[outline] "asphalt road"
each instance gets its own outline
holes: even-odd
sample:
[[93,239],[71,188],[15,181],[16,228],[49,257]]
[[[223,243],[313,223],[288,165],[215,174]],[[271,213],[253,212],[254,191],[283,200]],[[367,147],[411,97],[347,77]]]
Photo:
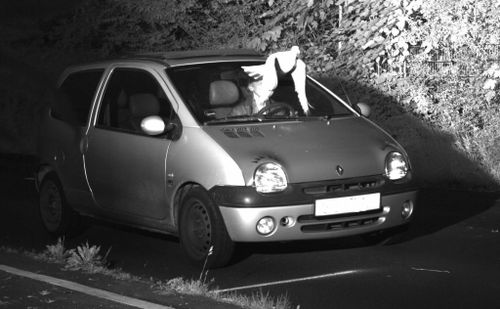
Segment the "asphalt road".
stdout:
[[[430,190],[425,190],[420,195],[416,216],[408,231],[384,244],[369,245],[359,237],[326,241],[240,246],[240,257],[229,267],[209,271],[207,277],[213,281],[213,288],[250,294],[257,292],[269,293],[273,296],[287,295],[294,305],[300,305],[301,309],[314,308],[500,308],[500,195],[494,194]],[[135,275],[163,280],[180,276],[198,278],[202,270],[189,264],[184,257],[175,238],[150,233],[99,222],[94,222],[82,235],[66,241],[69,248],[87,241],[91,244],[100,245],[103,250],[111,249],[108,259],[113,265]],[[55,242],[43,230],[36,214],[37,195],[30,177],[31,165],[19,164],[17,158],[9,158],[0,162],[0,193],[2,197],[0,223],[0,244],[19,248],[43,250],[45,245]]]

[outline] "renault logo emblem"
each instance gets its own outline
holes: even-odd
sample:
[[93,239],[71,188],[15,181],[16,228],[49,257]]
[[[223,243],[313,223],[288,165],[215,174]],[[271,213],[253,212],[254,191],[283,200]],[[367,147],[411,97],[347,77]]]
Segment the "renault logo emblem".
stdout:
[[344,168],[343,170],[342,166],[338,165],[336,167],[337,174],[340,176],[342,176],[344,172]]

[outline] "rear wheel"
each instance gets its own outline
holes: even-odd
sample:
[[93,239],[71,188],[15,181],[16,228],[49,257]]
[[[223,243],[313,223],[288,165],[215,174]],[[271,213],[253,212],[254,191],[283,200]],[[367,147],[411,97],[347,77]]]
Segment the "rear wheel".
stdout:
[[234,248],[234,244],[228,234],[222,217],[219,210],[206,191],[199,187],[193,187],[185,196],[182,201],[179,219],[179,233],[181,246],[190,260],[199,265],[205,264],[209,268],[213,268],[222,267],[228,264],[233,254]]
[[80,219],[78,214],[71,209],[67,202],[59,180],[53,175],[48,175],[43,181],[40,187],[39,208],[40,217],[43,225],[48,232],[54,236],[70,235],[76,232],[80,225]]

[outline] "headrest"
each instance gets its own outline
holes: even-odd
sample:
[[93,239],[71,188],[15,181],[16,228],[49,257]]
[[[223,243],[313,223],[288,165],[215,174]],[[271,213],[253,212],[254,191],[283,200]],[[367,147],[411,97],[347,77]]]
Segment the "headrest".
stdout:
[[160,111],[160,105],[158,100],[153,94],[147,93],[139,93],[130,96],[130,111],[133,117],[142,118],[154,115],[158,115]]
[[211,82],[209,92],[209,100],[211,106],[219,106],[230,105],[236,103],[239,99],[239,91],[236,85],[232,81],[224,80],[220,80]]

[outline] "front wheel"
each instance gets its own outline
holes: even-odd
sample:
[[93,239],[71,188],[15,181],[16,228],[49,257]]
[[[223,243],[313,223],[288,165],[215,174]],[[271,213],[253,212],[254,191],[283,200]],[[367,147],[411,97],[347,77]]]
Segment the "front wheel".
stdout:
[[222,267],[228,264],[234,252],[234,244],[228,234],[222,217],[219,210],[206,191],[199,187],[193,187],[182,200],[180,211],[179,232],[181,246],[190,260],[199,265],[205,265],[209,268],[213,268]]
[[43,225],[48,232],[54,236],[62,236],[66,234],[70,235],[76,232],[78,227],[80,226],[80,219],[78,214],[68,205],[61,185],[58,179],[53,175],[48,175],[43,181],[40,187],[39,198],[39,213]]

